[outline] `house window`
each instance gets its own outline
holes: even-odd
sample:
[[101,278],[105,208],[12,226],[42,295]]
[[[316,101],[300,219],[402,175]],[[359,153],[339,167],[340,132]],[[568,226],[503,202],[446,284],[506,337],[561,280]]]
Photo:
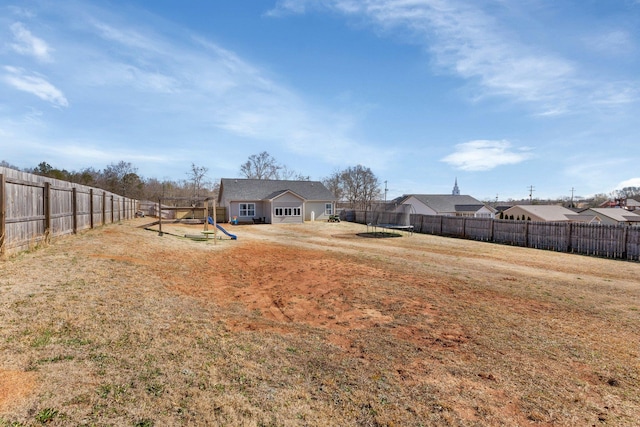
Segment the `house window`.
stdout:
[[326,203],[325,206],[325,214],[328,215],[333,215],[333,204],[331,203]]
[[298,208],[276,208],[275,207],[274,212],[276,216],[301,216],[301,208],[297,207]]
[[239,215],[239,216],[244,217],[254,217],[255,215],[255,203],[240,203],[239,208],[240,208]]

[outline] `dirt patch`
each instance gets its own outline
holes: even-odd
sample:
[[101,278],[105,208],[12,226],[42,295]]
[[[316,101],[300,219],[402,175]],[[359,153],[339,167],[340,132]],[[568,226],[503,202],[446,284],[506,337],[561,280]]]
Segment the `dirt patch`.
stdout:
[[181,236],[201,233],[203,225],[163,224],[164,235],[138,228],[133,223],[109,226],[56,241],[44,249],[10,259],[0,265],[0,353],[10,358],[17,371],[0,371],[0,384],[12,384],[11,392],[3,388],[0,422],[34,424],[34,414],[58,414],[52,424],[169,425],[484,425],[637,425],[640,401],[637,337],[640,332],[640,265],[416,234],[387,239],[361,238],[365,226],[346,223],[308,223],[300,225],[225,226],[239,238],[195,241]]
[[347,330],[367,328],[376,323],[393,321],[393,317],[382,313],[379,309],[366,305],[360,294],[365,281],[383,277],[384,271],[334,256],[318,257],[318,252],[274,244],[267,246],[252,242],[233,248],[213,260],[204,261],[207,265],[202,270],[212,272],[211,278],[190,276],[186,278],[178,276],[171,277],[171,289],[227,307],[240,302],[247,310],[259,314],[250,320],[243,316],[231,320],[231,325],[235,330],[242,329],[252,330],[277,328],[285,331],[288,325],[305,324],[309,326],[335,330]]
[[35,373],[15,371],[0,369],[0,413],[8,410],[14,406],[19,405],[23,399],[33,393],[36,385],[36,377]]

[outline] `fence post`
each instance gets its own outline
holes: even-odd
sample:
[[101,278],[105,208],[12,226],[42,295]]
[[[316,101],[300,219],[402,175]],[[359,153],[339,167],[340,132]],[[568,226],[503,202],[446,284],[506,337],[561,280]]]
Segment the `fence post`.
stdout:
[[495,218],[491,218],[490,221],[491,221],[489,235],[489,241],[492,242],[494,241],[494,237],[493,239],[494,234],[494,230]]
[[94,191],[92,187],[89,191],[89,201],[90,221],[90,228],[93,229],[94,227],[94,214],[93,216],[94,210]]
[[0,174],[0,256],[5,254],[5,244],[6,222],[6,218],[5,195],[5,178],[4,174]]
[[102,224],[103,226],[106,225],[106,192],[103,191],[102,198]]
[[629,227],[625,226],[623,233],[623,246],[622,259],[628,259],[628,252],[627,248],[628,242],[628,235]]
[[529,242],[529,225],[528,227],[529,222],[528,221],[524,221],[525,227],[524,233],[525,247],[530,247]]
[[462,238],[466,238],[466,217],[463,217],[462,220]]
[[44,213],[44,237],[45,241],[49,241],[51,230],[51,202],[50,197],[51,195],[50,182],[45,182],[44,185],[43,203]]
[[72,191],[72,222],[73,234],[77,234],[77,228],[78,220],[77,215],[78,211],[77,206],[77,188],[73,186]]
[[572,235],[573,227],[571,222],[568,222],[567,227],[568,228],[567,233],[567,240],[566,251],[567,253],[571,253],[572,249]]

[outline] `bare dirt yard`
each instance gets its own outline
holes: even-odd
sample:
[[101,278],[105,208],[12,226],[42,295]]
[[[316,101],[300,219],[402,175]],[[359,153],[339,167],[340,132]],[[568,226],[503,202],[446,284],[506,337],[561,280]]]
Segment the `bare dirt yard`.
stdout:
[[62,425],[125,426],[237,425],[242,426],[531,426],[640,426],[640,264],[416,234],[384,239],[360,237],[367,227],[358,224],[317,222],[297,225],[224,226],[239,239],[196,241],[180,236],[202,232],[203,225],[163,225],[164,235],[140,228],[149,218],[112,225],[56,240],[47,246],[0,261],[0,426]]

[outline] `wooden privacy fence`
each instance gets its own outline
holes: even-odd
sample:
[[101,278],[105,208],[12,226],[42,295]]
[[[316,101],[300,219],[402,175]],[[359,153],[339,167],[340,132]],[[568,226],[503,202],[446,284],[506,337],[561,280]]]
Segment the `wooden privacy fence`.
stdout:
[[348,211],[344,213],[347,220],[364,224],[389,224],[413,225],[415,232],[419,233],[462,238],[518,246],[626,260],[640,260],[640,227],[617,226],[563,222],[542,222],[503,220],[484,218],[441,216],[410,214],[410,224],[399,223],[400,214],[388,212],[362,211]]
[[0,254],[9,254],[26,250],[52,237],[76,233],[81,230],[133,218],[135,214],[137,201],[99,189],[0,167]]

